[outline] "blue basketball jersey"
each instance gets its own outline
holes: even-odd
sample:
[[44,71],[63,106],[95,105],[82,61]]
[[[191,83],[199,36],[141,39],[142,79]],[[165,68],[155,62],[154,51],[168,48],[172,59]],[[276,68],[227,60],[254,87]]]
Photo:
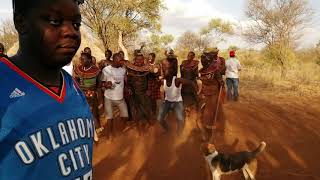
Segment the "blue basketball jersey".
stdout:
[[66,71],[62,71],[63,83],[60,95],[55,94],[49,89],[33,79],[22,71],[6,58],[0,58],[0,180],[23,180],[27,179],[34,180],[56,180],[60,179],[77,180],[92,180],[92,162],[94,126],[91,112],[84,96],[71,76]]

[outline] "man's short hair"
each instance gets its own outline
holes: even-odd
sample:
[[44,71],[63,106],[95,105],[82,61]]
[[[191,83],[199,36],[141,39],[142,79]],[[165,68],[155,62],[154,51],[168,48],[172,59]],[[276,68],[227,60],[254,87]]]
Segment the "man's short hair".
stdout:
[[13,10],[14,13],[25,14],[27,14],[30,9],[35,6],[36,3],[37,5],[37,0],[26,1],[24,0],[12,0],[12,4]]
[[[36,6],[40,2],[44,0],[12,0],[13,12],[16,13],[23,14],[27,14],[30,10],[31,9]],[[73,0],[76,1],[79,5],[85,2],[83,1],[85,0]]]
[[113,53],[110,49],[109,49],[107,49],[106,52],[108,52],[112,57]]

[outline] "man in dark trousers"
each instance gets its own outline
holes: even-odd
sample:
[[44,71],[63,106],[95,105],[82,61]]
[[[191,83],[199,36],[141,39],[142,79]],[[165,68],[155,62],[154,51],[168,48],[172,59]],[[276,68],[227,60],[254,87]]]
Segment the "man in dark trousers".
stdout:
[[241,71],[241,67],[240,62],[236,57],[235,55],[235,51],[230,51],[230,57],[226,62],[226,78],[227,90],[227,94],[228,100],[231,100],[238,101],[239,94],[238,90],[239,84],[239,72]]

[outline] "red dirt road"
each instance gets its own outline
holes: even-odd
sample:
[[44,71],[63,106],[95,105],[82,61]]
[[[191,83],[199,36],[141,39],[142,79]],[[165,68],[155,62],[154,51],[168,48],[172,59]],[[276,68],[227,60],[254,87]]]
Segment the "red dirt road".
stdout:
[[[243,96],[239,102],[226,104],[224,108],[227,121],[226,126],[226,133],[224,138],[217,141],[217,146],[220,152],[231,152],[245,150],[252,150],[262,141],[267,142],[267,148],[258,158],[258,173],[256,178],[260,180],[320,180],[320,98],[301,100],[277,97],[263,97],[257,98],[258,94],[250,94]],[[195,115],[187,119],[186,129],[182,135],[178,137],[175,133],[167,134],[163,134],[162,130],[158,124],[151,128],[144,135],[140,135],[135,128],[122,135],[118,135],[113,141],[108,141],[101,139],[100,144],[95,147],[94,156],[94,179],[99,180],[172,180],[180,179],[189,180],[205,180],[210,178],[207,167],[199,148],[201,143],[199,136],[199,132],[195,125]],[[239,174],[224,176],[222,180],[244,179],[240,173]],[[175,125],[175,121],[171,120],[171,125]]]

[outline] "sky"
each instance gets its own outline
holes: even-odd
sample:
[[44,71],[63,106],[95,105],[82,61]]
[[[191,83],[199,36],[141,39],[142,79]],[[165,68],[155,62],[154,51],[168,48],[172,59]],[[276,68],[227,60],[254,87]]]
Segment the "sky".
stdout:
[[[242,24],[249,21],[245,15],[246,5],[246,0],[163,0],[167,9],[162,12],[162,32],[165,34],[172,34],[177,38],[184,32],[189,30],[196,32],[203,27],[213,18],[221,18],[230,21],[235,24]],[[304,36],[299,43],[301,47],[313,47],[320,39],[320,0],[309,0],[309,5],[313,8],[315,15],[313,22],[304,32]],[[254,48],[254,45],[246,43],[242,38],[236,36],[228,38],[227,42],[218,45],[221,49],[226,48],[230,45],[234,45],[245,48]],[[12,9],[11,0],[1,0],[0,15],[0,20],[8,18],[12,18]]]

